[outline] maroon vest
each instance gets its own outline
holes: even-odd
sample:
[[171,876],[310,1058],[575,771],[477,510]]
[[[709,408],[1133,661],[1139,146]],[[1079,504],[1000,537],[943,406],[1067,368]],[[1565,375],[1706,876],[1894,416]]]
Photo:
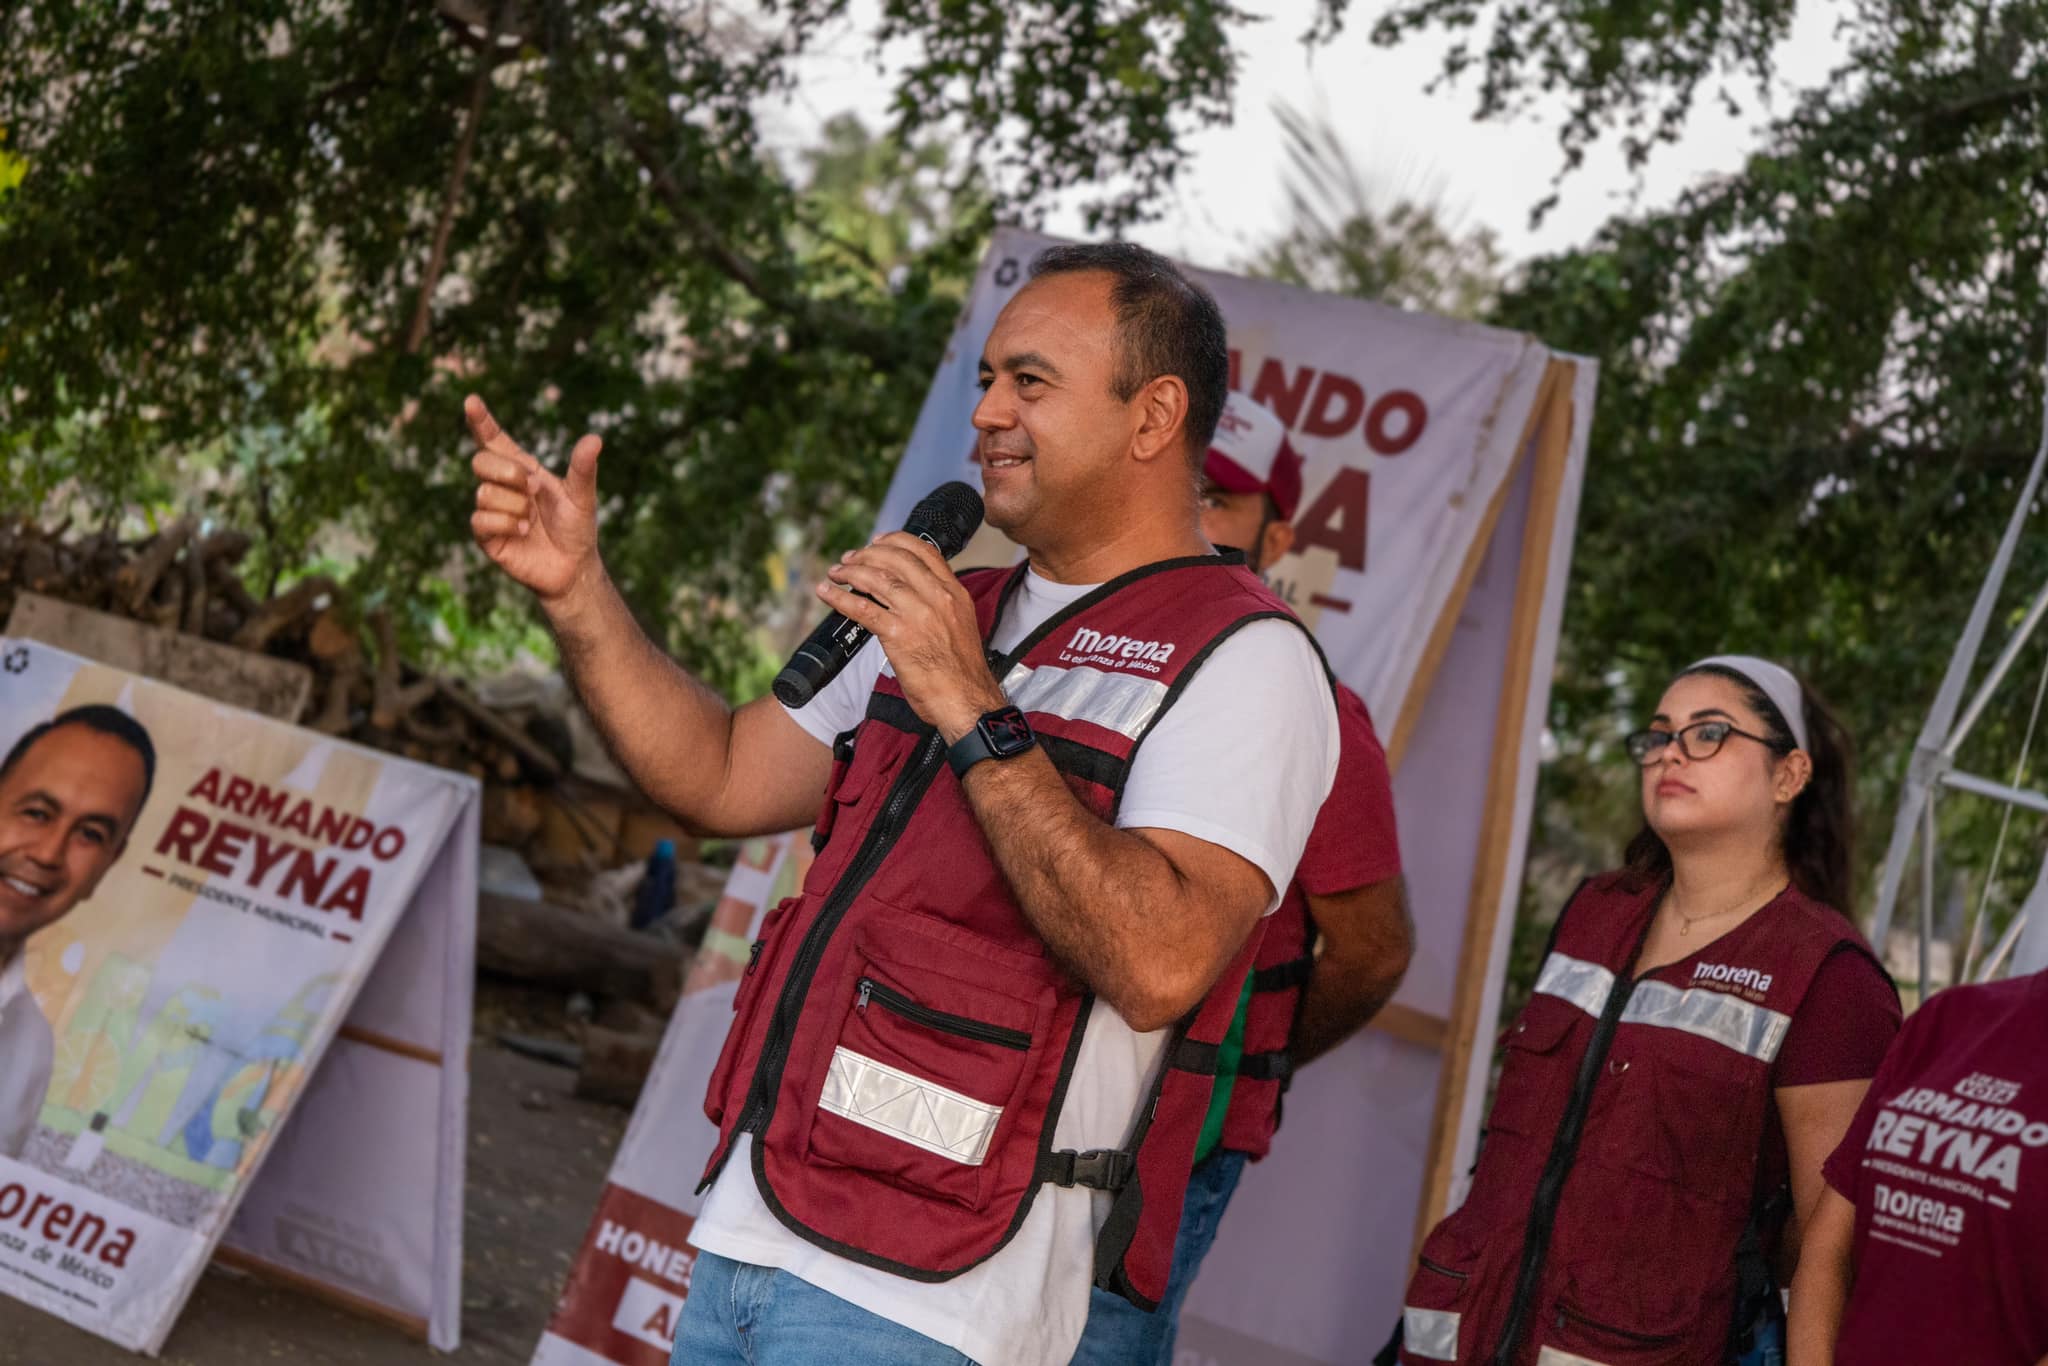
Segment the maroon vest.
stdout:
[[[1630,976],[1658,896],[1617,873],[1588,882],[1565,909],[1530,1002],[1504,1037],[1506,1056],[1470,1194],[1426,1239],[1405,1299],[1402,1362],[1414,1366],[1445,1361],[1503,1366],[1723,1366],[1734,1327],[1738,1244],[1771,1202],[1758,1189],[1775,1057],[1817,971],[1835,951],[1870,952],[1855,928],[1837,913],[1792,889],[1700,953],[1685,987]],[[1774,1229],[1751,1234],[1768,1245]]]
[[1281,1118],[1281,1102],[1293,1069],[1288,1047],[1314,961],[1313,948],[1316,931],[1301,884],[1291,882],[1279,907],[1268,917],[1252,973],[1242,1053],[1230,1095],[1219,1146],[1258,1159],[1266,1155]]
[[[1016,1233],[1042,1184],[1085,1185],[1115,1192],[1097,1247],[1096,1283],[1150,1309],[1164,1294],[1195,1142],[1207,1107],[1219,1048],[1259,941],[1256,934],[1175,1034],[1130,1144],[1120,1151],[1055,1151],[1052,1136],[1095,998],[1052,959],[1004,880],[936,732],[917,718],[891,675],[879,678],[863,724],[835,745],[835,766],[814,839],[819,852],[800,894],[768,913],[705,1104],[721,1134],[704,1179],[716,1176],[737,1133],[753,1133],[753,1174],[766,1205],[794,1233],[841,1256],[923,1281],[948,1280],[989,1258]],[[1056,613],[992,667],[1073,792],[1099,818],[1112,821],[1134,755],[1212,649],[1251,620],[1293,617],[1238,560],[1207,556],[1162,562],[1120,577]],[[1025,570],[963,573],[986,640]]]

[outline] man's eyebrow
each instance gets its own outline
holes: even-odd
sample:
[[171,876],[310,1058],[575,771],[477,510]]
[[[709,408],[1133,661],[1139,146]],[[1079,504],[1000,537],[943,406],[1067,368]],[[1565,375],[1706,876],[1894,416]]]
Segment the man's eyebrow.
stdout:
[[[1033,351],[1026,351],[1012,354],[1003,358],[999,366],[1003,371],[1011,373],[1026,369],[1042,373],[1050,378],[1057,379],[1063,378],[1062,372],[1044,354]],[[980,363],[981,371],[989,371],[996,368],[984,357]]]

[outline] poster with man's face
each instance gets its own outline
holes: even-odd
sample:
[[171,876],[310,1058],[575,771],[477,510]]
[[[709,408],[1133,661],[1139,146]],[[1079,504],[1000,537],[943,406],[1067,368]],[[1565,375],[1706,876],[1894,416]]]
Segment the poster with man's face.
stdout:
[[155,746],[145,727],[126,711],[104,704],[81,704],[34,723],[0,750],[0,1156],[22,1157],[46,1098],[55,1063],[54,1035],[34,993],[27,986],[27,951],[33,936],[60,921],[94,892],[124,850],[149,794],[155,768]]
[[133,1347],[160,1339],[411,895],[461,802],[446,776],[32,643],[0,640],[0,1294],[25,1299]]

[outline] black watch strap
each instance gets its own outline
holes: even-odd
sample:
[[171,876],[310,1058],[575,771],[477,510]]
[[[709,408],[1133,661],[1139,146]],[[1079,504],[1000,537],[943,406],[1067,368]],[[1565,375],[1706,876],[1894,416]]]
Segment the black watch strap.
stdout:
[[974,727],[948,748],[947,760],[956,776],[963,777],[973,765],[987,759],[1006,759],[1024,753],[1034,745],[1035,737],[1026,718],[1018,708],[1010,706],[992,711],[981,716]]

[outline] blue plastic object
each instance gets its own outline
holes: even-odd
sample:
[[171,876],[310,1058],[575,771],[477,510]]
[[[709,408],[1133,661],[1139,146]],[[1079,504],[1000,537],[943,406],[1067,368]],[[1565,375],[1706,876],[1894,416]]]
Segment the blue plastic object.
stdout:
[[647,862],[645,875],[638,888],[630,923],[633,929],[642,929],[662,918],[674,906],[677,872],[674,844],[669,838],[658,841]]

